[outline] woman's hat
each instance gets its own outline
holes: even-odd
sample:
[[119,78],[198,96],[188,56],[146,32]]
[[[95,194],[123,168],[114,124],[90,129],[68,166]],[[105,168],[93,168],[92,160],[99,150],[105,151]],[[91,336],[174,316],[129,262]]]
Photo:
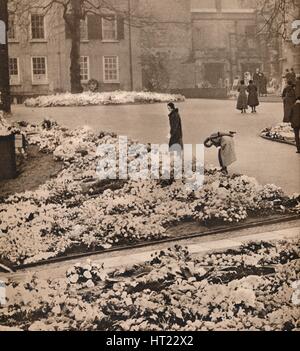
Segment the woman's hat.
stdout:
[[208,148],[212,147],[213,144],[211,138],[209,137],[207,138],[206,138],[204,142],[204,146]]
[[214,134],[210,134],[212,135],[208,138],[212,139],[216,139],[220,137],[220,134],[218,133],[212,133]]
[[205,139],[204,143],[205,147],[209,148],[213,145],[213,141],[216,139],[220,138],[220,134],[218,133],[214,133],[212,134],[211,135],[211,136]]

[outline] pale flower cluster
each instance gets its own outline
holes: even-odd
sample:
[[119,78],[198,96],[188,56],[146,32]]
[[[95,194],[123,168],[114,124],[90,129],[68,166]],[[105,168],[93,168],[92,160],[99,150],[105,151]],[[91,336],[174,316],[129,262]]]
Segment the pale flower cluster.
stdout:
[[284,122],[276,125],[272,127],[265,128],[261,133],[261,136],[268,138],[275,141],[282,141],[290,143],[295,143],[295,137],[293,129],[291,126],[291,123],[284,123]]
[[74,94],[68,93],[44,96],[40,96],[36,98],[30,98],[25,101],[25,106],[30,107],[43,107],[66,106],[76,106],[99,105],[118,105],[123,104],[144,103],[173,102],[184,101],[185,97],[181,95],[167,94],[163,93],[147,92],[141,92],[115,91],[113,92],[104,92],[100,93],[90,92],[84,92],[80,94]]
[[196,191],[187,188],[184,180],[177,180],[166,184],[159,180],[127,181],[108,180],[100,181],[96,179],[96,170],[99,157],[96,152],[98,146],[102,144],[115,144],[119,141],[114,134],[102,133],[96,135],[88,128],[68,130],[59,126],[54,122],[46,120],[41,127],[26,127],[27,131],[34,130],[36,134],[29,134],[28,142],[39,146],[42,152],[53,152],[54,158],[63,162],[64,168],[57,177],[47,182],[34,191],[16,194],[5,199],[0,205],[0,257],[17,264],[37,262],[69,252],[111,248],[115,246],[158,240],[170,236],[170,230],[175,224],[185,221],[199,222],[201,225],[240,222],[254,214],[259,215],[279,213],[299,212],[300,195],[288,197],[275,185],[260,186],[255,179],[241,175],[224,176],[216,169],[206,169],[204,186]]
[[[238,249],[236,253],[223,252],[220,261],[220,266],[204,266],[201,260],[193,258],[187,250],[179,246],[173,247],[155,254],[150,261],[137,266],[117,269],[109,272],[102,266],[90,261],[79,263],[67,270],[66,278],[42,280],[34,276],[27,276],[24,282],[10,280],[7,284],[7,303],[0,307],[0,324],[8,327],[12,326],[31,331],[42,330],[52,331],[74,330],[157,331],[258,330],[299,331],[299,307],[293,303],[296,283],[300,280],[299,255],[289,258],[283,264],[274,264],[271,272],[264,270],[264,264],[258,275],[256,266],[245,267],[242,262],[230,267],[226,264],[237,255],[244,255],[249,258],[261,251],[267,259],[270,247],[276,247],[278,251],[292,252],[299,243],[293,240],[283,242],[267,243],[254,242]],[[204,261],[212,255],[202,257]]]

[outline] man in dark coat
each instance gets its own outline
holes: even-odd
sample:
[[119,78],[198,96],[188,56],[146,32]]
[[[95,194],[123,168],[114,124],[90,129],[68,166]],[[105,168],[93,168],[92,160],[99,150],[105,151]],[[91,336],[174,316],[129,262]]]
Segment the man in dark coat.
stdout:
[[295,93],[297,97],[300,96],[300,75],[297,75],[297,77],[295,85]]
[[286,69],[284,77],[286,79],[286,83],[288,83],[288,81],[292,80],[292,75],[290,71],[288,70],[290,69]]
[[266,75],[262,72],[261,74],[261,78],[260,85],[261,83],[260,92],[262,96],[267,96],[267,86],[268,80]]
[[300,110],[300,96],[298,96],[296,102],[292,108],[290,114],[290,121],[291,125],[294,130],[296,143],[297,151],[297,153],[300,153]]
[[176,150],[180,147],[182,151],[183,147],[183,137],[181,119],[178,108],[174,107],[176,106],[172,102],[168,104],[168,108],[170,112],[169,114],[170,132],[169,148],[172,150]]
[[261,79],[261,73],[259,68],[257,68],[255,73],[253,75],[253,82],[256,87],[257,87],[258,91],[258,95],[260,96]]
[[296,73],[295,73],[293,68],[291,68],[290,77],[290,79],[293,83],[294,86],[296,82]]
[[290,122],[290,116],[291,110],[296,101],[296,96],[294,87],[292,81],[288,81],[288,85],[284,88],[282,95],[284,108],[284,117],[283,122],[288,123]]

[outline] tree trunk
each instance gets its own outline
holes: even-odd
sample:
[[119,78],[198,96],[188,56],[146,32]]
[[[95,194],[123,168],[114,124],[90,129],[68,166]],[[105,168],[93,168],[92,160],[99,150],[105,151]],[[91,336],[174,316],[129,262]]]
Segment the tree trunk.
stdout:
[[71,34],[71,51],[70,56],[71,64],[70,68],[71,88],[71,93],[75,94],[83,92],[83,88],[81,84],[80,73],[80,39],[81,41],[80,34],[80,26],[82,14],[81,11],[81,0],[71,0],[72,12],[69,25]]
[[9,71],[9,67],[8,44],[7,36],[8,16],[8,0],[0,0],[0,22],[2,21],[2,25],[0,24],[0,30],[5,30],[5,33],[0,33],[0,38],[3,37],[5,42],[0,42],[0,94],[1,92],[0,99],[0,109],[10,114],[11,110],[10,84]]

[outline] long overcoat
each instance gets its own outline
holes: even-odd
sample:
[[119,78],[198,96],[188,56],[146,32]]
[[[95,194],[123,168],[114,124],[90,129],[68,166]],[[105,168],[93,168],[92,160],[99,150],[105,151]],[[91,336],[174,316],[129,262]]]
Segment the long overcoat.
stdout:
[[258,90],[256,86],[257,85],[252,84],[247,87],[248,94],[248,105],[252,107],[255,107],[259,105],[258,94]]
[[300,128],[300,101],[297,101],[292,108],[290,114],[290,121],[292,128]]
[[284,88],[282,95],[283,99],[284,113],[283,123],[284,122],[288,123],[290,120],[290,115],[292,108],[296,101],[296,95],[295,90],[293,86],[292,86],[289,85]]
[[248,107],[248,100],[246,90],[247,89],[245,85],[241,85],[238,89],[239,93],[237,101],[237,107],[235,107],[239,110],[247,109]]
[[236,161],[237,159],[235,149],[234,138],[230,136],[222,136],[221,141],[220,156],[223,168],[224,167],[226,167],[230,165]]
[[179,112],[180,111],[176,108],[169,114],[170,132],[170,136],[169,147],[171,148],[174,144],[179,144],[183,150],[183,138],[182,127],[181,118]]

